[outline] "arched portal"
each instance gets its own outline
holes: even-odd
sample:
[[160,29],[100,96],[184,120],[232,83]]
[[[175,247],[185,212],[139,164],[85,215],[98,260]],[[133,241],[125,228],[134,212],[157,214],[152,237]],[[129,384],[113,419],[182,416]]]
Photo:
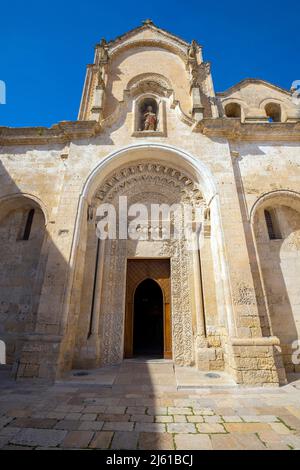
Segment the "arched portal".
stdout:
[[[170,320],[168,350],[164,352],[164,357],[172,358],[177,365],[195,365],[197,344],[205,345],[204,308],[201,300],[202,292],[200,265],[207,278],[213,271],[213,264],[220,262],[211,256],[211,245],[210,232],[207,228],[213,218],[216,225],[220,224],[219,201],[211,174],[203,163],[185,152],[165,145],[149,143],[129,146],[106,157],[89,176],[81,196],[74,240],[74,248],[79,245],[85,249],[73,253],[71,258],[76,271],[71,295],[79,301],[73,302],[78,306],[77,323],[73,361],[73,368],[94,367],[117,363],[123,360],[128,338],[127,328],[133,330],[127,312],[133,309],[133,296],[128,295],[131,284],[128,266],[131,261],[138,266],[142,263],[146,271],[150,269],[151,263],[167,264],[169,275],[147,272],[132,281],[135,289],[143,279],[151,278],[158,282],[164,293],[164,311],[168,313]],[[198,208],[201,215],[204,257],[200,260],[199,247],[191,250],[184,238],[174,238],[155,239],[154,234],[162,235],[165,230],[162,222],[169,222],[171,233],[175,232],[173,225],[177,219],[173,216],[175,205],[192,207],[192,217]],[[101,240],[97,239],[96,229],[99,206],[109,204],[115,208],[116,236]],[[145,238],[135,239],[130,220],[125,234],[118,224],[124,219],[119,215],[126,196],[127,209],[142,204],[144,212],[140,214],[137,230],[144,234]],[[164,211],[161,216],[153,215],[151,209],[152,204],[171,208],[170,218]],[[209,280],[211,292],[210,306],[215,304],[214,278]],[[226,322],[227,311],[221,313],[221,323]],[[222,244],[217,230],[214,243]],[[226,308],[230,309],[230,302],[223,302]],[[161,284],[168,282],[168,288]]]
[[163,357],[164,345],[164,317],[163,294],[159,285],[153,279],[146,279],[140,283],[135,292],[134,299],[134,311],[133,334],[133,356]]

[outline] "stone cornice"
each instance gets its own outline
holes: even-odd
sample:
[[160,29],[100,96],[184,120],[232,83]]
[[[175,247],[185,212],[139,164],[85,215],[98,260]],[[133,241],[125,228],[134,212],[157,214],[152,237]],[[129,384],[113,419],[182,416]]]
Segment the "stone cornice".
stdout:
[[209,118],[195,123],[193,127],[193,132],[198,132],[209,137],[223,137],[232,140],[259,141],[296,141],[300,142],[300,121],[291,123],[241,123],[240,119],[219,118],[215,119]]
[[25,145],[42,145],[50,143],[58,144],[63,143],[67,143],[74,140],[84,139],[96,136],[101,132],[101,125],[95,121],[63,121],[49,128],[43,127],[26,127],[22,128],[0,127],[0,146]]
[[264,85],[268,87],[290,96],[293,94],[288,90],[278,86],[270,82],[264,80],[252,78],[246,78],[224,91],[215,93],[217,96],[222,97],[228,96],[246,86],[250,84],[256,84]]

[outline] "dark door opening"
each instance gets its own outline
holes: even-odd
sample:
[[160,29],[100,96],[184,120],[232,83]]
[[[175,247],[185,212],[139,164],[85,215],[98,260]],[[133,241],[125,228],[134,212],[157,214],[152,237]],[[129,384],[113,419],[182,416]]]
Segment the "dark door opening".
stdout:
[[134,313],[133,336],[133,356],[142,356],[163,357],[164,349],[163,303],[163,296],[161,288],[156,282],[151,279],[147,279],[140,283],[135,292],[134,299]]

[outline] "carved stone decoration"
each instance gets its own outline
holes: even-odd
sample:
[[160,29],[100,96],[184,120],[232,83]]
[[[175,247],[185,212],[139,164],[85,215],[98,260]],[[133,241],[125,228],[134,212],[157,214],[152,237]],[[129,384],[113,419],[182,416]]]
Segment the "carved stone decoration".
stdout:
[[[125,240],[106,240],[105,245],[103,281],[103,287],[101,293],[101,304],[99,328],[101,355],[100,360],[102,364],[111,364],[120,362],[123,358],[124,323],[126,288],[126,259],[137,257],[170,258],[171,266],[171,294],[172,316],[173,358],[177,365],[192,365],[194,361],[194,343],[192,319],[192,288],[190,280],[193,275],[192,259],[185,240],[177,239],[136,241],[131,239]],[[113,204],[118,209],[118,196],[127,196],[129,205],[139,202],[144,204],[148,207],[151,203],[159,204],[190,203],[195,207],[205,204],[201,191],[190,176],[179,170],[157,162],[142,161],[119,169],[106,179],[95,194],[94,203],[104,202]],[[156,228],[155,223],[150,226],[145,223],[145,232],[149,233]]]
[[116,196],[129,190],[131,186],[137,187],[136,185],[141,183],[154,185],[156,187],[160,186],[163,194],[168,188],[172,188],[172,193],[174,198],[179,194],[181,202],[186,202],[193,203],[196,207],[204,202],[201,191],[192,179],[181,171],[157,162],[151,162],[142,161],[142,162],[125,167],[119,170],[106,179],[106,180],[96,192],[95,197],[101,201],[111,202]]
[[99,63],[102,64],[107,64],[107,63],[109,59],[109,51],[108,53],[109,47],[107,41],[103,38],[102,37],[100,44],[98,45],[99,55]]

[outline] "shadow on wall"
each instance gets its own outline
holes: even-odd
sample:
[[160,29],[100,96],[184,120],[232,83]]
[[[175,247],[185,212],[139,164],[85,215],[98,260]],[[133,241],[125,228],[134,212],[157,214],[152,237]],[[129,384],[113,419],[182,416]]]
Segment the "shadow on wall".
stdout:
[[[0,198],[0,340],[4,342],[6,347],[6,364],[14,365],[13,373],[22,377],[52,377],[58,361],[58,337],[61,333],[60,320],[60,311],[63,299],[59,294],[57,287],[62,281],[68,271],[68,265],[52,240],[48,228],[47,214],[42,202],[32,195],[22,193],[0,160],[0,179],[1,183]],[[57,277],[51,276],[51,267],[56,266]],[[29,188],[34,188],[32,181]],[[55,340],[53,335],[57,335]]]
[[257,210],[254,219],[254,231],[256,238],[260,265],[264,282],[271,323],[272,333],[280,339],[284,364],[287,372],[300,372],[300,366],[292,362],[292,355],[296,348],[292,344],[300,338],[300,291],[299,286],[300,264],[300,211],[289,206],[287,200],[281,202],[274,194],[274,199],[269,199],[267,204]]

